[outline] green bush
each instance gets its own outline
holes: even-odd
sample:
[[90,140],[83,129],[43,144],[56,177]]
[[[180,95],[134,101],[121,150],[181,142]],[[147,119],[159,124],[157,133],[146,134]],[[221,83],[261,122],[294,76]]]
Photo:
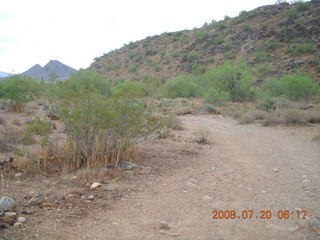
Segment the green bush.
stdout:
[[313,53],[315,52],[315,48],[313,44],[311,43],[305,43],[303,44],[291,46],[286,49],[286,52],[296,56],[303,54],[309,53]]
[[213,68],[207,72],[202,76],[202,81],[205,89],[209,89],[213,87],[221,91],[229,93],[230,97],[232,101],[243,101],[252,99],[254,97],[253,92],[251,88],[251,80],[252,76],[251,71],[248,65],[243,61],[232,62],[227,60],[224,64]]
[[231,51],[227,51],[229,52],[224,53],[224,58],[228,60],[234,59],[235,58],[235,54]]
[[298,2],[296,5],[297,12],[298,10],[299,12],[302,11],[308,10],[310,6],[309,3],[303,2]]
[[241,24],[241,29],[244,31],[250,31],[252,29],[251,25],[247,24],[243,24],[242,26]]
[[211,88],[205,95],[205,102],[215,105],[220,105],[224,103],[226,101],[230,99],[230,96],[228,92],[226,92],[220,91],[214,88]]
[[224,41],[223,37],[217,37],[213,40],[213,44],[218,45],[218,44],[222,44]]
[[40,93],[41,87],[41,85],[39,81],[30,78],[25,76],[19,75],[16,75],[12,76],[0,83],[0,96],[1,98],[10,100],[13,107],[14,108],[20,106],[25,103],[29,101]]
[[51,132],[51,122],[50,122],[46,120],[37,119],[27,124],[25,130],[37,135],[42,136],[46,136],[50,134]]
[[56,87],[51,88],[51,90],[47,92],[48,98],[52,100],[56,98],[62,98],[67,100],[70,99],[81,97],[88,94],[99,94],[107,96],[110,96],[111,88],[111,83],[104,77],[94,70],[81,70],[72,74],[69,79],[65,81],[61,81],[57,83]]
[[320,89],[319,84],[312,79],[307,73],[301,71],[297,71],[293,74],[285,75],[278,79],[274,79],[264,82],[263,89],[268,92],[272,96],[283,96],[289,99],[295,100],[306,99],[310,97],[315,95],[320,94]]
[[128,71],[131,73],[136,73],[138,71],[139,67],[136,65],[131,65],[128,67]]
[[259,51],[255,53],[254,56],[255,60],[261,62],[263,62],[267,60],[269,56],[269,53],[265,51]]
[[201,41],[205,39],[207,36],[208,35],[207,32],[202,31],[199,31],[195,32],[195,37],[197,41]]
[[285,10],[284,15],[285,13],[285,15],[288,19],[293,20],[297,19],[299,16],[299,11],[298,13],[297,9],[293,8],[291,9]]
[[164,92],[165,96],[172,98],[181,97],[195,97],[199,96],[199,87],[196,83],[193,76],[187,75],[183,76],[179,76],[175,79],[168,82],[164,85]]
[[149,96],[151,94],[150,90],[151,90],[149,85],[143,83],[135,82],[125,82],[119,84],[114,88],[112,90],[112,97],[119,98],[136,98]]

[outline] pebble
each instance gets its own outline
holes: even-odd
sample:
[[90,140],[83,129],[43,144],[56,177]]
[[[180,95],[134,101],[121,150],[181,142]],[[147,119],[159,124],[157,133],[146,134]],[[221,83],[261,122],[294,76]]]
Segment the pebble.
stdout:
[[140,172],[141,175],[147,175],[151,174],[152,168],[150,167],[145,167],[141,169]]
[[211,200],[213,198],[209,197],[211,196],[205,195],[201,198],[206,201],[207,200]]
[[276,168],[273,168],[273,171],[277,173],[280,171]]
[[137,165],[130,162],[123,162],[119,164],[119,168],[120,167],[128,171],[134,169],[132,168],[136,168],[138,167]]
[[105,191],[114,191],[118,189],[116,186],[104,186],[103,189]]
[[17,216],[17,213],[15,212],[5,212],[5,216],[10,217],[12,218]]
[[27,219],[25,218],[27,217],[23,217],[21,216],[17,218],[18,222],[25,223]]
[[16,228],[21,228],[22,227],[22,223],[21,222],[18,222],[14,223],[13,227]]
[[91,200],[95,199],[95,196],[94,195],[90,195],[87,197],[90,201]]
[[18,173],[17,174],[16,172],[15,177],[18,178],[22,176],[22,173],[20,172]]
[[309,224],[313,231],[318,232],[316,233],[320,233],[320,217],[314,217],[309,220]]
[[41,204],[41,203],[45,202],[45,196],[42,192],[39,192],[35,193],[33,197],[29,200],[28,205],[32,206],[36,206]]
[[160,220],[157,222],[161,225],[158,227],[162,230],[166,230],[170,229],[170,227],[167,222]]
[[95,182],[90,186],[90,190],[98,190],[96,189],[101,188],[102,184],[99,182]]
[[9,197],[8,197],[5,196],[0,199],[0,211],[11,211],[15,209],[16,205],[16,204],[15,200]]

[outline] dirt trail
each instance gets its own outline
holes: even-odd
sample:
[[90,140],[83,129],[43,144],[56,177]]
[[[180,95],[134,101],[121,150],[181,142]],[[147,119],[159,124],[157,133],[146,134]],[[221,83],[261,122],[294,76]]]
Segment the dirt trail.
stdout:
[[[294,228],[305,224],[306,220],[298,220],[296,213],[289,220],[280,220],[274,215],[271,220],[256,219],[261,210],[271,210],[274,214],[279,210],[292,210],[307,209],[310,216],[320,215],[320,150],[319,143],[313,142],[309,134],[313,129],[302,130],[293,128],[268,128],[255,125],[239,125],[233,120],[216,116],[187,116],[182,118],[185,127],[185,131],[178,131],[176,140],[166,140],[173,148],[186,144],[190,147],[191,155],[180,156],[178,167],[174,168],[162,169],[162,174],[143,176],[141,181],[136,183],[132,193],[111,205],[110,209],[99,209],[88,217],[81,220],[73,227],[69,226],[54,228],[54,224],[43,223],[42,228],[47,228],[48,234],[44,239],[131,239],[181,239],[186,240],[201,239],[317,239],[306,227],[300,231],[293,231]],[[211,219],[211,213],[213,209],[226,210],[237,210],[239,215],[241,210],[255,209],[256,213],[252,219],[216,220]],[[200,128],[204,128],[210,130],[210,137],[213,144],[197,146],[190,142],[193,132]],[[161,145],[151,145],[159,154],[168,150]],[[160,221],[165,221],[171,229],[160,230]],[[197,154],[192,154],[192,147],[199,150]]]

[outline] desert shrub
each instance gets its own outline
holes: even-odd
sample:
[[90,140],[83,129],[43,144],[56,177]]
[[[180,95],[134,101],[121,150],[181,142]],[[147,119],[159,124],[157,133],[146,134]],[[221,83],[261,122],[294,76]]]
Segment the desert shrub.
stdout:
[[213,68],[204,74],[201,79],[204,85],[204,89],[208,89],[215,88],[220,91],[225,92],[229,94],[231,100],[236,101],[243,101],[252,99],[254,94],[251,88],[251,71],[247,64],[243,61],[232,62],[227,60],[224,64]]
[[162,120],[164,125],[168,128],[174,130],[183,130],[182,124],[181,120],[176,117],[175,115],[171,114],[172,115],[164,116]]
[[38,81],[25,76],[19,75],[14,75],[0,83],[0,94],[1,98],[10,100],[11,106],[13,110],[20,109],[23,104],[27,102],[32,100],[32,98],[36,96],[40,93],[41,87],[40,82]]
[[62,100],[57,103],[54,111],[65,124],[68,141],[68,146],[67,150],[69,167],[76,168],[84,168],[82,167],[92,168],[114,164],[118,163],[120,153],[132,146],[145,140],[158,129],[159,123],[148,111],[143,103],[132,99],[112,99],[99,95],[94,95],[90,95],[75,99],[72,101],[66,102]]
[[262,99],[260,103],[256,106],[257,109],[265,111],[271,111],[276,109],[276,102],[275,98],[267,97],[266,97]]
[[179,76],[173,80],[172,80],[168,82],[164,85],[164,95],[170,98],[183,97],[195,97],[199,96],[199,87],[194,80],[194,76],[185,75],[183,76]]
[[199,74],[203,74],[206,70],[206,66],[203,65],[198,63],[199,64],[193,64],[192,67],[192,74],[199,75]]
[[21,135],[21,136],[20,140],[22,144],[27,145],[32,145],[36,143],[36,141],[34,137],[34,134],[30,131],[24,131]]
[[196,32],[195,33],[195,37],[197,41],[201,41],[205,39],[207,36],[207,32],[202,31],[198,31]]
[[300,1],[302,2],[298,2],[295,7],[297,10],[297,11],[301,12],[299,11],[304,11],[309,9],[310,5],[308,3],[304,2]]
[[293,8],[290,9],[286,10],[285,9],[284,13],[287,18],[291,20],[294,20],[298,18],[299,17],[299,13],[297,9]]
[[205,104],[203,108],[205,109],[203,110],[209,113],[216,114],[219,112],[215,109],[214,105],[210,104]]
[[199,56],[195,53],[191,52],[187,54],[186,57],[186,58],[188,62],[192,62],[196,60],[198,57]]
[[316,52],[313,44],[311,43],[305,43],[303,44],[291,46],[286,49],[286,52],[296,56],[303,54]]
[[192,142],[194,142],[200,144],[208,144],[210,143],[209,138],[210,133],[208,129],[201,129],[193,133]]
[[215,88],[212,88],[208,90],[208,91],[205,95],[205,102],[216,105],[220,105],[222,104],[226,101],[230,100],[230,96],[228,92],[220,91]]
[[233,52],[229,51],[225,53],[224,54],[224,58],[228,60],[234,59],[235,58],[235,54]]
[[136,73],[138,71],[139,67],[136,65],[131,65],[128,67],[128,71],[131,73]]
[[46,136],[50,134],[51,132],[51,122],[46,120],[36,119],[26,125],[25,130],[37,135],[42,136]]
[[312,79],[307,73],[301,71],[297,71],[293,74],[285,75],[278,79],[274,79],[267,81],[263,82],[263,89],[267,91],[272,96],[283,96],[289,99],[295,100],[306,99],[312,96],[319,94],[320,88],[319,84]]
[[251,25],[247,24],[243,24],[242,26],[241,24],[241,29],[244,31],[250,31],[252,29]]
[[262,62],[267,60],[269,56],[269,53],[265,51],[259,51],[254,54],[254,59],[257,61]]
[[310,123],[320,123],[320,109],[315,109],[317,110],[312,110],[308,112],[307,122],[308,121]]
[[52,100],[56,98],[72,99],[80,97],[89,93],[94,94],[101,94],[109,97],[111,90],[111,82],[106,79],[95,70],[81,70],[72,74],[68,80],[58,82],[56,86],[48,91],[47,96]]
[[0,133],[0,153],[4,153],[12,151],[14,149],[14,145],[19,143],[17,133],[14,132],[13,129],[6,127]]
[[219,36],[217,37],[213,40],[213,44],[218,45],[223,43],[224,41],[223,37]]
[[264,119],[264,115],[265,115],[263,112],[259,111],[251,111],[253,110],[249,111],[245,113],[240,117],[239,122],[241,124],[248,124],[253,123],[257,120],[261,120]]
[[147,84],[136,82],[126,82],[119,84],[114,88],[112,90],[112,96],[118,98],[132,98],[145,97],[150,95],[151,93],[151,89],[149,85]]
[[276,111],[275,111],[265,116],[265,118],[263,122],[263,125],[267,126],[282,125],[304,124],[308,122],[308,112],[301,110],[293,109],[288,110]]

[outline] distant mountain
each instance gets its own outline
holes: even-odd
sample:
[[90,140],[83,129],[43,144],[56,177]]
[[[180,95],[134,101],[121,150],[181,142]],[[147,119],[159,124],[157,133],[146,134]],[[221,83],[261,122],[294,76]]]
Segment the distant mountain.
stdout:
[[71,73],[76,71],[76,70],[56,60],[51,60],[43,67],[42,67],[38,64],[35,65],[28,70],[22,73],[22,75],[28,76],[39,80],[47,81],[52,79],[63,80],[67,79],[70,75]]
[[4,72],[0,72],[0,78],[7,77],[11,74]]

